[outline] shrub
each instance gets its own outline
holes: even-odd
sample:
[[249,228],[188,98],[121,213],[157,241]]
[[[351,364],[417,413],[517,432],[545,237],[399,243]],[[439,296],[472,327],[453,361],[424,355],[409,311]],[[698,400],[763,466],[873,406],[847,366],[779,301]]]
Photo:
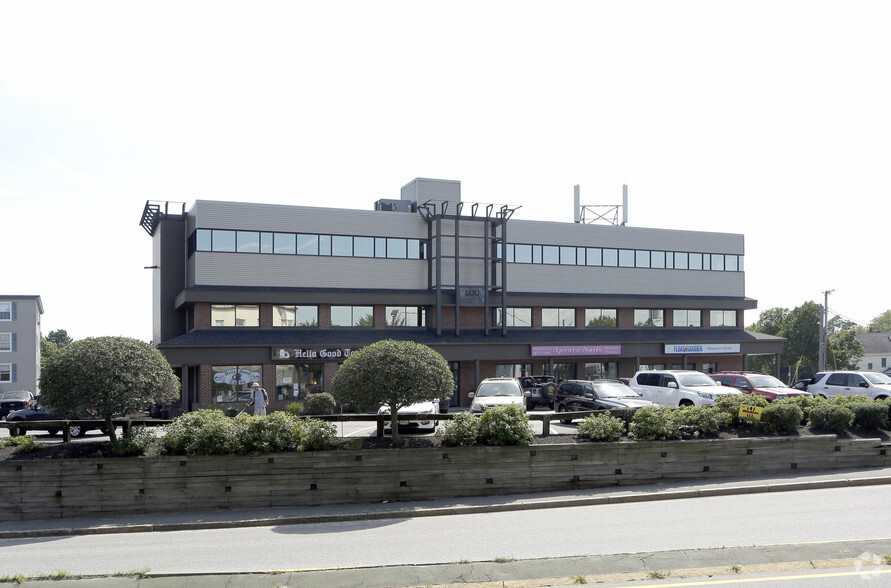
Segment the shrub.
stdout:
[[666,406],[645,406],[635,411],[629,430],[630,435],[636,440],[663,440],[680,438],[681,434],[675,422],[675,408]]
[[239,444],[239,427],[236,420],[226,417],[222,411],[214,409],[204,409],[188,413],[174,419],[172,423],[166,427],[166,431],[162,439],[162,445],[172,454],[199,455],[230,454],[237,451]]
[[324,415],[333,414],[336,404],[333,396],[328,393],[315,393],[307,396],[305,400],[302,413],[306,415]]
[[444,426],[437,429],[437,434],[441,439],[442,444],[448,446],[471,446],[475,444],[479,435],[479,419],[469,411],[459,413],[453,418],[445,422]]
[[766,398],[762,396],[753,394],[746,394],[738,395],[733,394],[720,396],[715,403],[714,407],[727,414],[729,418],[727,424],[751,426],[751,422],[747,419],[739,417],[740,406],[748,406],[765,407],[769,404]]
[[887,427],[889,422],[889,415],[888,406],[885,402],[879,401],[863,402],[851,403],[848,407],[854,414],[853,427],[861,429],[883,429]]
[[33,436],[23,435],[20,436],[3,438],[2,446],[9,447],[14,447],[13,453],[27,453],[39,450],[43,447]]
[[847,428],[851,426],[854,418],[854,414],[852,410],[846,407],[840,405],[827,402],[816,406],[811,409],[808,420],[808,425],[817,428],[837,433],[843,432]]
[[223,411],[226,416],[232,418],[236,417],[242,410],[235,406],[228,406]]
[[692,435],[694,438],[707,435],[712,435],[718,432],[722,426],[728,425],[732,420],[731,416],[723,409],[716,406],[694,407],[678,409],[673,416],[673,420],[677,429],[682,433]]
[[803,396],[793,397],[776,401],[774,404],[780,404],[784,405],[789,404],[797,406],[802,410],[802,419],[800,423],[802,425],[808,421],[811,410],[815,407],[827,402],[826,399],[819,396]]
[[597,414],[586,417],[578,426],[576,436],[582,438],[597,441],[613,441],[617,439],[625,432],[626,428],[624,420],[607,414]]
[[302,413],[304,408],[302,404],[298,402],[292,402],[287,405],[285,410],[289,414],[294,415],[298,415]]
[[775,402],[762,409],[761,421],[756,423],[756,429],[766,431],[775,434],[793,433],[797,432],[799,426],[804,420],[804,412],[798,404],[794,403]]
[[485,445],[507,445],[528,446],[532,441],[534,433],[524,408],[518,405],[502,405],[485,410],[479,418],[479,438]]
[[119,439],[113,442],[111,449],[113,454],[119,456],[138,456],[157,453],[158,449],[159,440],[148,427],[142,426],[132,426],[125,430],[123,436]]
[[336,428],[334,424],[329,422],[312,419],[301,419],[297,422],[299,433],[299,443],[295,450],[302,451],[316,451],[330,449],[335,445],[336,437]]

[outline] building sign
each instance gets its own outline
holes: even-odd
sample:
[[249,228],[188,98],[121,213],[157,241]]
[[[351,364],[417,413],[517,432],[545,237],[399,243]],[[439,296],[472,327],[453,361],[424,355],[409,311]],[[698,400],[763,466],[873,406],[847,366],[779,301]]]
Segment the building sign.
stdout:
[[740,344],[687,344],[673,345],[665,344],[665,354],[709,354],[732,353],[740,353]]
[[462,306],[485,306],[484,287],[466,286],[461,286],[457,288],[457,302]]
[[287,360],[342,360],[351,356],[359,348],[273,348],[272,353],[272,360],[276,361]]
[[261,380],[261,376],[259,372],[250,371],[250,370],[240,368],[236,369],[231,369],[221,372],[214,373],[214,382],[220,384],[229,384],[237,386],[245,386]]
[[533,345],[531,348],[531,357],[538,357],[575,356],[604,356],[621,355],[621,345],[584,345],[562,346],[537,346]]

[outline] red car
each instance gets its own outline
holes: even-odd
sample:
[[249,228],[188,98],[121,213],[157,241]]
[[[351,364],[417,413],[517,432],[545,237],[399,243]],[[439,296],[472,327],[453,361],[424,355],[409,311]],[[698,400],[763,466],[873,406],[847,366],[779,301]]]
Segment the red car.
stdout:
[[735,388],[746,394],[756,394],[764,397],[769,401],[800,396],[813,396],[809,392],[791,388],[773,376],[758,373],[736,372],[725,372],[709,374],[714,380],[723,386]]

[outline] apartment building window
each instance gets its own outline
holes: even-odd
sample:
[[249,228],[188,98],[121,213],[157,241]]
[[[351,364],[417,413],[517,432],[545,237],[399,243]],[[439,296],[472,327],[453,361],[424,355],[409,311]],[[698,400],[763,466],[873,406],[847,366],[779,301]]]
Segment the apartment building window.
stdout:
[[495,326],[519,327],[532,327],[532,308],[522,308],[508,307],[506,310],[506,318],[505,325],[502,325],[501,308],[496,308],[494,322]]
[[373,327],[373,306],[331,306],[331,325],[337,327]]
[[0,321],[10,321],[12,317],[12,302],[0,302]]
[[575,327],[575,308],[542,308],[542,327]]
[[673,325],[676,327],[701,327],[701,310],[674,309],[673,312]]
[[10,363],[0,363],[0,382],[12,382],[12,369],[13,365]]
[[737,314],[735,310],[710,310],[710,327],[737,327]]
[[617,327],[617,309],[585,309],[585,324],[589,327]]
[[424,307],[386,306],[385,313],[388,327],[424,327],[426,323],[425,318],[426,313]]
[[12,351],[12,333],[0,333],[0,352],[7,352]]
[[656,309],[634,309],[634,327],[664,327],[664,311]]
[[211,326],[216,327],[259,327],[259,305],[211,305]]
[[318,327],[318,307],[313,305],[306,306],[276,305],[273,308],[273,327]]
[[212,366],[212,381],[211,385],[212,401],[216,403],[231,402],[249,402],[251,398],[251,386],[253,382],[259,382],[265,388],[269,388],[268,384],[264,385],[261,379],[261,365],[225,365],[223,366]]

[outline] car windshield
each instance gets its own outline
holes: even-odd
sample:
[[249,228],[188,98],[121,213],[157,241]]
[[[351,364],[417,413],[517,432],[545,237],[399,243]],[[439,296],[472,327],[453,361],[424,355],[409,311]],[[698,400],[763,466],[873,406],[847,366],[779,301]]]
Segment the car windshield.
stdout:
[[508,396],[522,396],[523,392],[515,382],[482,382],[475,396],[479,397]]
[[680,384],[685,387],[698,386],[718,386],[718,384],[709,376],[703,373],[694,373],[690,374],[678,374],[677,378]]
[[783,388],[787,387],[782,381],[772,376],[767,375],[749,376],[750,383],[756,388]]
[[599,398],[614,398],[637,397],[639,396],[627,386],[620,383],[599,383],[595,384],[595,390]]
[[867,372],[862,374],[872,383],[875,384],[882,384],[884,385],[891,384],[891,378],[884,374],[875,372]]
[[0,400],[10,400],[27,399],[29,395],[27,392],[20,392],[8,392],[3,394]]

